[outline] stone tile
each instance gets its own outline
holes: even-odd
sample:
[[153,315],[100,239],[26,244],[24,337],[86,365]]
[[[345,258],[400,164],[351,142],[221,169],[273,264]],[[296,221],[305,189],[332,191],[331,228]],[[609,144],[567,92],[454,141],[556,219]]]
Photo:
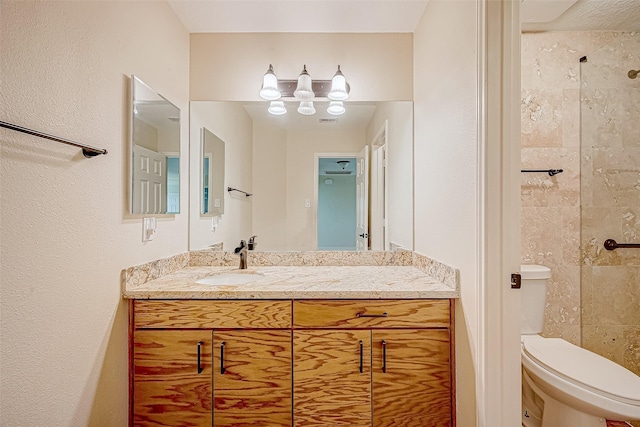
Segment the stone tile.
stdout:
[[552,276],[548,283],[545,310],[545,323],[543,331],[545,335],[549,336],[554,333],[566,333],[564,329],[570,326],[580,327],[581,308],[580,305],[580,266],[558,266],[552,269]]
[[582,329],[582,338],[583,348],[607,358],[622,365],[624,357],[623,330],[622,326],[585,325]]
[[581,149],[581,195],[580,193],[582,207],[593,207],[593,148],[582,146]]
[[613,209],[598,207],[583,207],[581,220],[582,260],[583,265],[616,265],[620,264],[618,252],[605,250],[603,244],[605,240],[620,235],[622,228],[621,209]]
[[561,208],[551,208],[523,207],[521,217],[521,258],[523,263],[547,265],[552,269],[562,264],[562,223],[557,219],[561,218]]
[[521,198],[522,206],[576,207],[580,206],[580,165],[579,150],[575,148],[568,149],[564,148],[522,148],[521,153],[521,169],[563,169],[563,173],[551,176],[546,173],[521,173]]
[[579,88],[580,68],[579,58],[584,55],[588,41],[581,32],[550,32],[546,33],[528,33],[522,35],[522,60],[521,67],[523,87],[555,89],[572,88]]
[[[625,89],[622,101],[622,144],[626,147],[640,147],[640,78],[635,78],[635,87]],[[632,80],[628,79],[630,83]]]
[[582,144],[588,147],[622,147],[622,111],[623,109],[621,100],[623,92],[619,89],[584,89],[581,94],[581,108]]
[[548,324],[542,334],[542,335],[546,337],[561,338],[580,347],[581,343],[581,327],[578,325],[552,324]]
[[598,148],[593,150],[593,205],[609,207],[640,206],[640,148]]
[[521,142],[523,147],[558,147],[562,146],[562,114],[563,98],[561,90],[556,92],[536,90],[523,90],[521,96]]
[[577,207],[561,208],[562,234],[562,260],[565,265],[579,266],[582,264],[580,247],[581,243],[580,239],[581,235],[581,209]]
[[581,320],[582,326],[594,324],[593,307],[593,296],[592,273],[592,267],[584,265],[581,269]]
[[580,97],[580,89],[563,89],[562,108],[562,147],[580,147],[580,138],[581,134],[580,121],[581,110]]
[[638,375],[640,375],[640,324],[638,322],[633,326],[623,326],[623,336],[624,348],[623,361],[622,365]]
[[625,266],[594,266],[592,279],[593,297],[594,304],[593,314],[597,324],[602,325],[640,325],[640,291],[640,282],[638,282],[638,268]]

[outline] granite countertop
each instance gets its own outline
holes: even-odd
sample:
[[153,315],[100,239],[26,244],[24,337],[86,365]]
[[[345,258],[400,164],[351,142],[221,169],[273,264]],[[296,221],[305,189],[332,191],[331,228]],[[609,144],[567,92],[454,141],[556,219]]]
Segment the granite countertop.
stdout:
[[[123,297],[130,299],[376,299],[459,298],[459,291],[445,284],[413,266],[368,266],[249,266],[248,270],[240,270],[236,267],[196,266],[188,266],[158,278],[133,286],[126,285],[123,290]],[[248,274],[251,281],[247,283],[208,285],[195,282],[211,275],[233,274],[230,280],[238,279],[239,274]]]

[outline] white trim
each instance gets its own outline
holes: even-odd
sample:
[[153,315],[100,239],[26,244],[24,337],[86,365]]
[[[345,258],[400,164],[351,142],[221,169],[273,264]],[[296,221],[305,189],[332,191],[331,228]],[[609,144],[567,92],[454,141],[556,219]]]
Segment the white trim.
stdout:
[[519,337],[520,292],[510,288],[510,273],[519,270],[519,239],[520,223],[519,212],[520,116],[518,107],[520,95],[520,50],[519,1],[479,1],[478,26],[478,71],[480,86],[478,97],[479,107],[479,186],[478,263],[479,267],[478,314],[478,340],[476,346],[478,369],[476,384],[477,412],[477,426],[482,427],[509,427],[521,425],[521,389]]

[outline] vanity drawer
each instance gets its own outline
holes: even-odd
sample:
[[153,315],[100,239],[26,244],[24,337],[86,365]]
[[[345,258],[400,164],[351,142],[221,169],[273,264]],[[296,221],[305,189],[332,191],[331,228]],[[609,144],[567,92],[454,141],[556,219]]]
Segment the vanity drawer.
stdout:
[[450,323],[450,300],[435,300],[302,300],[293,302],[293,322],[295,328],[357,328],[361,327],[388,328],[448,328]]
[[250,300],[134,300],[134,328],[181,328],[185,329],[242,328],[254,329],[259,328],[291,328],[291,301]]

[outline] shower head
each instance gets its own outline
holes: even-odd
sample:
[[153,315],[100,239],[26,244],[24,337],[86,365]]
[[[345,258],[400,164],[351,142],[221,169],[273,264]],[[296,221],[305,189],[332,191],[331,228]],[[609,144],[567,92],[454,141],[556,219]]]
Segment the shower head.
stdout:
[[628,73],[628,77],[631,79],[635,79],[638,75],[640,72],[640,70],[630,70]]

